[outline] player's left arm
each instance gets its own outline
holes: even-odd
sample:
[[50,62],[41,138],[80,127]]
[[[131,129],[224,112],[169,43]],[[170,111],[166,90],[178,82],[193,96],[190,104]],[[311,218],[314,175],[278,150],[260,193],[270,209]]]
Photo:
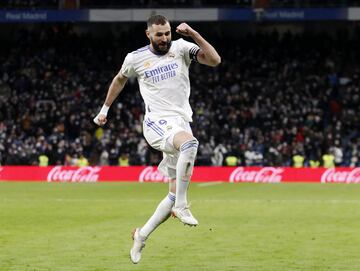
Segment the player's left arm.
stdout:
[[200,50],[197,54],[197,60],[199,63],[214,67],[220,64],[221,62],[221,58],[213,46],[204,39],[198,32],[191,28],[188,24],[184,23],[182,23],[176,28],[176,32],[184,36],[188,36],[192,38],[200,48]]

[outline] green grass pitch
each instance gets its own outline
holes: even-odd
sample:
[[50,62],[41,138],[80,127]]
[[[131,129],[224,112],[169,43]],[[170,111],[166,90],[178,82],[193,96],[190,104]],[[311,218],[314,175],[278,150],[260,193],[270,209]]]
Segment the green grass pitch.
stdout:
[[160,200],[167,194],[167,185],[152,183],[98,183],[90,184],[68,183],[15,183],[1,182],[0,187],[0,271],[35,271],[55,270],[63,271],[148,270],[221,270],[272,270],[277,271],[308,270],[360,270],[360,185],[330,184],[231,184],[225,183],[208,185],[192,183],[189,192],[193,213],[201,224],[195,228],[185,227],[177,220],[171,218],[151,235],[143,252],[142,261],[136,265],[131,264],[128,256],[132,243],[130,236],[131,230],[136,226],[141,226],[152,213]]

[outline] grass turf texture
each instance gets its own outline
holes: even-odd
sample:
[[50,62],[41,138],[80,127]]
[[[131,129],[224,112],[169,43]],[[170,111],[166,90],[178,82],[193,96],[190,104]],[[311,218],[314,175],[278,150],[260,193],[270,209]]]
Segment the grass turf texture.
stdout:
[[148,240],[141,262],[136,266],[131,263],[128,256],[132,243],[130,236],[131,230],[136,226],[141,226],[152,213],[158,203],[167,193],[167,184],[111,183],[81,184],[77,183],[10,183],[2,182],[0,186],[0,270],[62,270],[84,270],[88,271],[117,270],[274,270],[360,270],[360,264],[360,219],[360,185],[312,184],[222,184],[206,186],[193,183],[189,191],[192,204],[192,210],[201,224],[196,228],[185,227],[177,220],[171,218],[157,229]]

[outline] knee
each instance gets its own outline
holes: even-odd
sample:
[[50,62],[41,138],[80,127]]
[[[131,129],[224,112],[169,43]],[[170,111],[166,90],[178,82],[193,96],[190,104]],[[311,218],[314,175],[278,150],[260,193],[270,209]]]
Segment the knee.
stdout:
[[182,153],[186,153],[190,159],[196,160],[195,159],[197,152],[199,144],[198,140],[194,137],[193,138],[184,142],[180,147],[180,152]]

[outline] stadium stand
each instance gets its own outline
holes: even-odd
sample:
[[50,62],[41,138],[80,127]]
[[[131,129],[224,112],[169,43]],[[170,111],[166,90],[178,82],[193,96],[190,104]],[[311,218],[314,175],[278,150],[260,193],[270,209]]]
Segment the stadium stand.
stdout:
[[225,0],[221,1],[209,0],[174,0],[170,1],[162,0],[132,0],[128,1],[108,0],[104,0],[100,1],[96,0],[2,0],[0,3],[0,8],[13,9],[25,8],[42,9],[83,8],[81,9],[102,8],[110,9],[113,8],[169,8],[181,8],[220,7],[230,7],[249,8],[253,7],[274,8],[280,7],[285,8],[294,8],[339,7],[360,6],[360,0]]
[[[305,32],[300,34],[274,32],[249,34],[231,39],[224,43],[220,36],[211,39],[222,56],[223,62],[216,70],[193,64],[191,74],[192,88],[191,103],[195,111],[193,130],[200,142],[197,165],[223,165],[227,156],[237,157],[239,165],[261,165],[290,166],[294,155],[299,154],[305,157],[304,165],[309,167],[310,161],[320,161],[323,154],[334,153],[336,165],[347,166],[359,166],[360,136],[359,114],[360,110],[360,68],[360,35],[358,26],[353,33],[342,31],[335,34]],[[138,41],[130,31],[121,31],[115,35],[108,31],[100,39],[87,32],[76,32],[72,24],[38,25],[33,28],[19,28],[0,44],[0,157],[2,165],[38,165],[40,155],[47,155],[50,164],[76,164],[78,157],[85,156],[92,165],[118,165],[120,155],[128,157],[130,165],[156,164],[161,158],[159,154],[149,148],[142,135],[143,106],[136,81],[131,79],[110,111],[109,122],[104,128],[98,128],[91,122],[103,101],[112,78],[119,69],[126,53],[142,46],[147,42],[145,38]]]

